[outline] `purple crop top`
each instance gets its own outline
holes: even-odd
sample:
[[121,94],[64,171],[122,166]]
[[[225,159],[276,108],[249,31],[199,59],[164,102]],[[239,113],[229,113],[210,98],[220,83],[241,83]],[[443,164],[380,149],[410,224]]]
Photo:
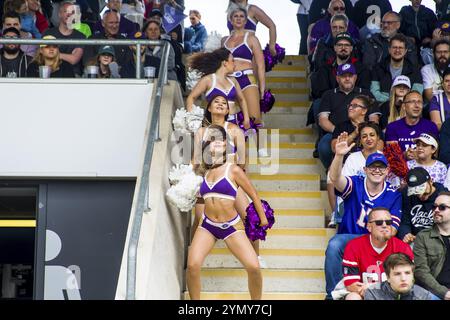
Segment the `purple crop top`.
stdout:
[[208,183],[207,178],[208,173],[206,173],[202,183],[200,187],[200,195],[205,199],[212,197],[222,198],[224,199],[235,200],[237,192],[237,188],[235,186],[230,180],[228,176],[229,169],[232,164],[228,163],[223,177],[215,182],[211,185]]
[[252,63],[253,53],[251,49],[248,45],[247,40],[249,32],[246,32],[244,37],[244,41],[240,44],[237,46],[233,48],[228,47],[226,44],[230,37],[229,35],[228,37],[224,43],[224,47],[228,49],[236,60],[240,60],[245,61]]
[[205,97],[208,103],[209,104],[213,98],[219,95],[225,96],[228,102],[235,102],[237,94],[235,86],[231,79],[227,78],[231,85],[229,89],[222,89],[217,86],[217,83],[216,76],[213,72],[212,77],[212,85],[210,89],[205,93]]

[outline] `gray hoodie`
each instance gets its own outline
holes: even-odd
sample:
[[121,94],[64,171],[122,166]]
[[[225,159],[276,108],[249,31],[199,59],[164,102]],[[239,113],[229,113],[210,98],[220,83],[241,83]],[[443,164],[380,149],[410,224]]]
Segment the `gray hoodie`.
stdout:
[[402,294],[395,292],[387,281],[386,281],[381,284],[380,289],[369,289],[366,291],[364,299],[367,300],[432,300],[432,296],[430,292],[426,290],[419,286],[415,285],[412,288],[409,292]]

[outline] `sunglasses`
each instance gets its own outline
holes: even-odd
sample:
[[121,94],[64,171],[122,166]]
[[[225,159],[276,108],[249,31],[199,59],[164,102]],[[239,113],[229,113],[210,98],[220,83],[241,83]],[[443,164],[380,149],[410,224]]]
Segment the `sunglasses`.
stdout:
[[439,209],[439,211],[444,211],[448,208],[450,208],[450,206],[448,206],[444,204],[433,204],[432,206],[432,210],[435,211],[437,209]]
[[392,220],[371,220],[373,221],[369,221],[369,223],[374,223],[378,226],[382,226],[384,222],[388,226],[392,225]]
[[344,7],[333,7],[334,12],[335,11],[339,11],[337,10],[341,11],[345,11],[346,8]]

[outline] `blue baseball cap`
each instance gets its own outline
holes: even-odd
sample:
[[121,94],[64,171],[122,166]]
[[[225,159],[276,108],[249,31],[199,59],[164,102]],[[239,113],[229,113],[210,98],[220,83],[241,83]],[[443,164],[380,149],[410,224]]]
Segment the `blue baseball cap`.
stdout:
[[369,155],[366,161],[366,165],[364,166],[368,167],[374,163],[376,162],[380,162],[387,166],[388,166],[388,162],[385,156],[381,153],[374,153]]

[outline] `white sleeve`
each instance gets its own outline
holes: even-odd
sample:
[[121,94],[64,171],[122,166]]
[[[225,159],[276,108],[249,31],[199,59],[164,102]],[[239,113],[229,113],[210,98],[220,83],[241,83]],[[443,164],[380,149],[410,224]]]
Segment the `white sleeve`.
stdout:
[[346,160],[344,164],[341,172],[343,176],[352,176],[357,174],[357,170],[355,160],[356,153],[351,153]]
[[430,69],[429,65],[425,65],[427,66],[422,67],[421,72],[423,80],[423,83],[424,89],[428,89],[433,88],[433,74]]
[[450,185],[450,170],[448,170],[447,173],[446,178],[444,182],[444,187],[448,189],[449,189]]

